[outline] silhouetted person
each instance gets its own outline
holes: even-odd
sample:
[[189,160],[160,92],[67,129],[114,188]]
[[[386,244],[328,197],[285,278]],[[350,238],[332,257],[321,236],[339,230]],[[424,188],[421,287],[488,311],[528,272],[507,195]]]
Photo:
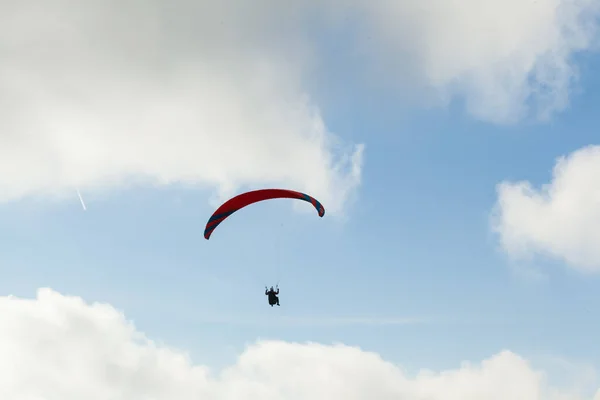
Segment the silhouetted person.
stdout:
[[279,290],[278,286],[276,292],[272,286],[271,286],[269,290],[265,287],[265,295],[269,296],[268,297],[268,301],[272,308],[275,304],[279,306],[280,306],[279,299],[277,295],[279,294]]

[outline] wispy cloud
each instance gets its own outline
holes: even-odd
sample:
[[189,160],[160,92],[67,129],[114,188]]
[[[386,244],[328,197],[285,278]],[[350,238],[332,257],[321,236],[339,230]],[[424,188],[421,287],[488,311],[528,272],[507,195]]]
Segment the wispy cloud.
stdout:
[[318,318],[312,317],[282,317],[280,320],[284,323],[292,325],[408,325],[428,323],[434,322],[433,319],[412,317],[322,317]]
[[247,325],[262,325],[275,322],[280,326],[343,326],[356,325],[370,326],[377,325],[381,326],[404,325],[428,324],[437,322],[435,318],[415,317],[377,317],[359,316],[355,317],[325,316],[320,317],[304,316],[281,316],[269,317],[259,316],[253,317],[245,316],[243,317],[231,316],[198,317],[198,319],[201,323],[220,324]]

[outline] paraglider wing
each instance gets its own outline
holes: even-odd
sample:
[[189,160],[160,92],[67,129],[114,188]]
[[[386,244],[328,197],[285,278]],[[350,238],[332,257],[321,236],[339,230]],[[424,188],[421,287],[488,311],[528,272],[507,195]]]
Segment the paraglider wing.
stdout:
[[207,222],[204,233],[204,237],[208,240],[215,228],[229,216],[238,210],[251,204],[265,200],[280,198],[287,198],[307,201],[313,205],[321,218],[325,215],[325,210],[321,203],[314,198],[306,194],[290,190],[280,189],[260,189],[243,193],[230,199],[220,206],[213,214]]

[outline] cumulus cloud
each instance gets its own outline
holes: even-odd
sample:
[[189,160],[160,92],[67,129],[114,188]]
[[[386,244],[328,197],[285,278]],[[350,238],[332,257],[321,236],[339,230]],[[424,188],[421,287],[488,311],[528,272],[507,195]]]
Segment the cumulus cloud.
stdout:
[[385,65],[385,80],[399,80],[403,73],[410,73],[412,78],[418,77],[446,101],[456,96],[463,97],[470,112],[479,118],[500,123],[514,122],[531,114],[544,119],[568,105],[570,91],[579,74],[572,58],[580,51],[595,49],[597,38],[597,20],[600,2],[596,0],[404,0],[354,1],[368,17],[369,37],[368,45],[374,48]]
[[355,22],[371,60],[385,82],[406,82],[441,93],[444,99],[463,95],[472,114],[496,122],[514,121],[526,115],[531,105],[540,116],[547,116],[568,104],[569,90],[578,73],[572,59],[575,53],[594,47],[599,0],[418,0],[347,1],[317,0],[303,2],[253,1],[251,6],[232,0],[218,2],[174,0],[166,4],[158,0],[90,1],[54,0],[41,2],[25,1],[0,1],[0,168],[0,201],[16,200],[26,196],[73,194],[76,187],[101,190],[137,183],[160,185],[176,183],[214,189],[222,198],[246,186],[282,185],[309,191],[326,203],[330,214],[340,211],[361,180],[363,145],[345,142],[327,128],[316,101],[307,90],[306,82],[320,55],[312,33],[319,20],[325,24]]
[[[213,188],[223,197],[245,186],[280,185],[310,192],[326,204],[330,214],[340,211],[347,197],[360,184],[363,146],[344,142],[326,128],[318,107],[302,87],[303,73],[311,61],[310,51],[294,21],[296,13],[304,14],[300,7],[273,7],[270,1],[260,0],[247,7],[235,1],[199,2],[176,0],[165,3],[161,1],[88,1],[53,0],[41,3],[0,1],[0,171],[0,201],[16,200],[30,195],[72,195],[77,187],[98,190],[138,183],[158,185],[175,183]],[[277,18],[285,18],[289,23],[280,25]]]
[[278,341],[263,341],[248,347],[232,365],[219,372],[202,365],[195,365],[184,352],[156,344],[148,339],[111,306],[104,304],[87,304],[79,298],[65,296],[48,289],[41,289],[35,299],[0,297],[0,398],[13,400],[128,399],[208,399],[212,400],[279,399],[332,399],[473,400],[487,399],[558,400],[590,399],[591,394],[566,393],[551,385],[542,372],[536,370],[523,358],[509,351],[503,351],[478,364],[465,363],[456,369],[438,372],[424,370],[411,377],[399,366],[383,360],[379,355],[344,345],[301,344]]
[[502,247],[512,256],[518,258],[529,257],[538,254],[554,257],[564,261],[576,269],[586,272],[600,272],[600,198],[600,181],[597,176],[600,169],[600,146],[588,146],[558,159],[553,171],[552,181],[536,190],[530,182],[503,182],[497,187],[498,199],[493,218],[493,228],[498,233]]
[[327,203],[331,213],[341,210],[346,199],[360,183],[363,146],[345,142],[328,130],[314,99],[305,91],[307,74],[316,64],[316,44],[309,41],[317,16],[328,16],[319,21],[344,23],[355,18],[371,55],[385,82],[417,82],[442,93],[444,97],[465,96],[469,110],[481,118],[500,122],[513,121],[525,115],[528,104],[536,107],[538,114],[546,116],[567,105],[569,89],[577,73],[572,57],[576,52],[592,48],[595,43],[599,0],[480,0],[362,1],[315,0],[297,3],[257,0],[250,6],[231,0],[216,2],[173,0],[166,4],[159,1],[54,1],[0,1],[0,170],[0,201],[15,200],[25,196],[72,193],[75,187],[102,189],[122,186],[130,183],[159,184],[179,183],[214,188],[224,197],[244,186],[284,185],[310,191]]

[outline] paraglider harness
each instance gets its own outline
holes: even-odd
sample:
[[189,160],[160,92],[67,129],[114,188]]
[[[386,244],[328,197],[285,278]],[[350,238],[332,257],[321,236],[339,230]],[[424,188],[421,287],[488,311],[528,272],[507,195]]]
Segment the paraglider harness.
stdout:
[[272,286],[269,290],[265,285],[265,293],[268,297],[269,304],[273,307],[275,305],[279,306],[279,300],[277,295],[279,294],[279,289],[277,284],[276,286],[277,291],[274,291]]

